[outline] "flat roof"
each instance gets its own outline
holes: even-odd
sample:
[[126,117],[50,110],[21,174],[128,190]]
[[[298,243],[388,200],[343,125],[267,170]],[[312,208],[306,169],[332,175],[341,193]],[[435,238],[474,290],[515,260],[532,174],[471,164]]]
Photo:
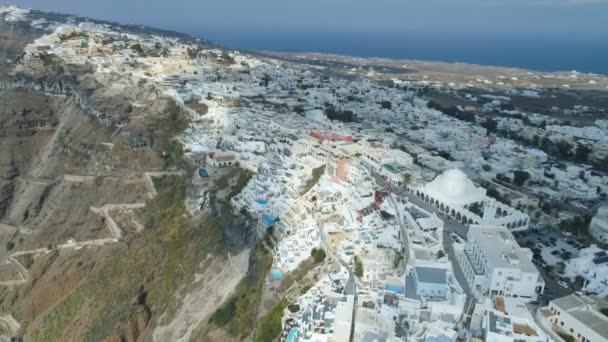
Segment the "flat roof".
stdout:
[[494,311],[489,311],[489,330],[494,333],[503,335],[507,335],[508,333],[512,333],[512,327],[511,320],[508,316],[497,315]]
[[580,296],[573,294],[568,296],[556,299],[552,301],[554,305],[567,312],[578,321],[591,329],[604,338],[608,339],[608,317],[601,313],[598,308],[605,307],[606,303],[603,299],[596,297]]
[[525,272],[538,272],[538,269],[534,265],[530,259],[531,250],[520,247],[509,230],[504,227],[492,226],[492,227],[472,225],[469,230],[469,234],[473,240],[477,242],[482,250],[483,250],[489,264],[495,267],[517,268]]

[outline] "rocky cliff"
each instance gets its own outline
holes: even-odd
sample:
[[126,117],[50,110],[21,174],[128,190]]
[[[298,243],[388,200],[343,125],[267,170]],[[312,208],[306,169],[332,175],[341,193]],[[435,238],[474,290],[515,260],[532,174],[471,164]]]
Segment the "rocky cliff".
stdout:
[[[16,332],[0,332],[29,341],[112,341],[187,340],[193,330],[206,322],[206,317],[222,303],[208,298],[225,298],[247,269],[246,241],[239,241],[238,245],[225,243],[222,222],[240,222],[232,219],[219,219],[211,215],[189,216],[184,207],[189,177],[194,168],[181,160],[181,148],[172,139],[189,123],[190,113],[161,87],[140,77],[118,72],[100,72],[87,61],[77,65],[55,57],[29,58],[23,55],[27,45],[54,29],[53,20],[66,21],[62,16],[32,12],[16,19],[0,11],[0,100],[0,259],[5,262],[1,273],[15,276],[0,279],[0,313],[12,316],[21,325]],[[234,269],[224,270],[229,254],[240,255]],[[133,28],[123,33],[154,34],[166,33]]]

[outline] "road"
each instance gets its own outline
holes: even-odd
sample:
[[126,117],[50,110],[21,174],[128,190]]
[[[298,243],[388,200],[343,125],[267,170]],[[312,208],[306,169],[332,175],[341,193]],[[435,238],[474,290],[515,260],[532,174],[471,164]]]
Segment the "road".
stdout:
[[443,237],[443,248],[452,264],[453,273],[456,279],[461,286],[467,297],[465,304],[465,310],[464,314],[467,320],[469,320],[474,308],[475,299],[463,273],[453,247],[452,242],[451,234],[454,233],[466,239],[468,232],[468,227],[452,219],[429,204],[416,197],[415,195],[403,190],[393,189],[394,192],[402,196],[407,197],[410,203],[427,211],[427,212],[436,214],[444,222]]
[[349,278],[345,286],[344,293],[346,295],[352,295],[354,300],[352,316],[352,320],[350,336],[350,342],[354,341],[354,336],[356,319],[357,305],[358,296],[357,291],[357,282],[355,277],[352,271],[349,267],[347,263],[338,256],[334,254],[333,250],[327,241],[327,237],[321,225],[318,225],[319,232],[323,246],[328,256],[335,261],[339,262],[340,264],[348,270],[349,274]]
[[391,193],[388,197],[395,211],[397,220],[400,227],[402,239],[402,247],[405,252],[403,266],[404,268],[402,274],[405,274],[406,270],[407,264],[409,260],[410,251],[408,235],[407,231],[407,227],[403,221],[403,216],[396,200],[395,199],[393,194]]

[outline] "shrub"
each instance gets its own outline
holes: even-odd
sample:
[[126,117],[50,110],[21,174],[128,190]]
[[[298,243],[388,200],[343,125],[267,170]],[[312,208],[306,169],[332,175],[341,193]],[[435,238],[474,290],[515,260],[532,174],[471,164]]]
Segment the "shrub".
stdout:
[[359,257],[355,257],[355,275],[359,278],[361,278],[363,276],[364,272],[363,265]]
[[287,302],[284,298],[280,303],[276,305],[266,317],[261,322],[256,334],[255,339],[256,342],[268,342],[277,340],[281,332],[282,328],[282,324],[281,320],[283,311],[287,306]]
[[313,248],[311,252],[311,256],[312,256],[315,262],[315,263],[319,263],[323,261],[324,260],[326,256],[326,252],[322,248],[316,249],[318,248]]

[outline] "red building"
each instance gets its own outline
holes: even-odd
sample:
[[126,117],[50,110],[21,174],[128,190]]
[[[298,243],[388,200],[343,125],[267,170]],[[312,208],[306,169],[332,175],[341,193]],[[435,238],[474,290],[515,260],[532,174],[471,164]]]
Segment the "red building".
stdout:
[[317,131],[316,129],[310,129],[309,134],[311,136],[319,140],[326,141],[332,141],[349,142],[353,142],[353,137],[349,135],[341,135],[335,134],[328,132]]

